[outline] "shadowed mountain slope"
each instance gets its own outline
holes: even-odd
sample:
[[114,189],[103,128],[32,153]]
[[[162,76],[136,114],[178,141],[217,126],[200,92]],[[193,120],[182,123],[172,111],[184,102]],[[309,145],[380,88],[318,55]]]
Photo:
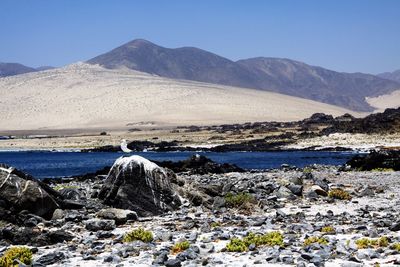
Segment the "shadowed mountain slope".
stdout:
[[23,64],[13,63],[4,63],[0,62],[0,78],[3,77],[11,76],[21,74],[38,71],[36,69],[22,65]]
[[170,78],[190,80],[270,91],[314,100],[347,108],[358,111],[373,111],[372,107],[365,101],[365,97],[373,97],[390,93],[400,88],[399,83],[372,75],[359,73],[341,73],[287,59],[273,58],[256,58],[241,60],[235,62],[225,58],[197,48],[187,47],[172,49],[162,47],[145,40],[137,39],[87,61],[91,64],[97,64],[110,69],[126,68]]
[[391,72],[387,72],[376,75],[382,78],[395,81],[400,83],[400,70],[398,70]]

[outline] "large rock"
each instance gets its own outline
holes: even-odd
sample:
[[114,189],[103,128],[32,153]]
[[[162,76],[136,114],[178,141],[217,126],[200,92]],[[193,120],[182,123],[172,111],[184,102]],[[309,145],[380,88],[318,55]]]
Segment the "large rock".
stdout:
[[172,187],[171,182],[175,175],[172,171],[160,167],[154,163],[140,156],[132,156],[128,157],[121,157],[116,160],[109,173],[102,188],[99,193],[99,198],[103,200],[107,204],[117,208],[134,210],[141,216],[160,214],[164,212],[178,208],[181,204],[179,196]]
[[222,164],[217,163],[206,157],[198,154],[196,154],[185,160],[175,162],[169,161],[156,162],[158,165],[172,170],[177,173],[184,172],[188,172],[192,174],[204,174],[213,173],[217,174],[233,172],[244,172],[243,169],[233,164],[224,163]]
[[129,210],[120,209],[114,208],[106,208],[108,209],[103,209],[98,212],[97,216],[104,219],[108,219],[113,220],[118,224],[123,224],[127,222],[127,220],[138,220],[136,212]]
[[0,164],[0,203],[3,203],[1,208],[6,209],[14,214],[24,210],[39,216],[50,219],[54,211],[58,206],[57,202],[50,196],[44,188],[39,184],[40,182],[29,176],[15,169],[2,164]]
[[400,150],[389,150],[387,151],[373,151],[366,155],[357,155],[350,159],[346,164],[351,166],[353,168],[364,171],[368,171],[376,169],[392,169],[396,171],[400,171]]

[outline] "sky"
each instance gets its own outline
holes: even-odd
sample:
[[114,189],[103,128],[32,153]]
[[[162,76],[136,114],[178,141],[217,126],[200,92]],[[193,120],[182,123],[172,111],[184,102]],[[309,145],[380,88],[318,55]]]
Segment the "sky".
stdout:
[[400,0],[254,0],[250,1],[236,0],[146,0],[139,1],[117,0],[0,0],[0,62],[16,62],[35,67],[40,66],[60,66],[89,59],[134,39],[141,38],[168,48],[191,46],[201,48],[233,60],[262,56],[288,58],[338,71],[376,73],[400,69]]

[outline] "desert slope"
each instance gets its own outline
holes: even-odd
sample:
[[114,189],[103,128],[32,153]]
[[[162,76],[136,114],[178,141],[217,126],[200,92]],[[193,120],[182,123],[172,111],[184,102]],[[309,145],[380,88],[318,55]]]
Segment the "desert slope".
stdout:
[[376,109],[376,112],[381,112],[385,110],[387,108],[396,108],[400,107],[400,90],[397,90],[389,94],[377,96],[377,97],[366,98],[366,100],[370,105]]
[[96,65],[77,63],[63,68],[31,73],[0,79],[0,91],[2,96],[0,100],[0,130],[67,129],[82,128],[131,128],[144,123],[151,122],[154,126],[227,123],[274,120],[285,121],[302,119],[316,112],[323,112],[335,115],[340,115],[350,111],[346,109],[309,100],[264,91],[231,87],[204,83],[170,79],[130,70],[114,70],[106,69]]

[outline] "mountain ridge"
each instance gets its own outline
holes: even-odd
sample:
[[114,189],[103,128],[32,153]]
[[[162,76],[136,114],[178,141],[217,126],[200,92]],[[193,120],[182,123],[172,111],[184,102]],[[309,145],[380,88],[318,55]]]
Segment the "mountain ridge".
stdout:
[[18,63],[0,62],[0,78],[23,74],[33,72],[42,71],[52,69],[54,69],[54,67],[48,66],[42,66],[35,68],[26,66],[22,64]]
[[370,74],[337,72],[316,66],[312,66],[302,62],[289,59],[279,58],[259,57],[234,61],[204,50],[194,47],[166,48],[143,39],[136,39],[91,59],[86,62],[92,64],[98,64],[106,68],[113,69],[124,67],[169,78],[190,80],[218,84],[256,89],[276,92],[349,108],[356,111],[371,111],[375,110],[365,100],[365,98],[388,94],[400,88],[400,83],[375,76]]
[[398,70],[396,70],[391,72],[387,72],[381,73],[376,76],[378,76],[382,78],[383,78],[395,81],[400,83],[400,69]]

